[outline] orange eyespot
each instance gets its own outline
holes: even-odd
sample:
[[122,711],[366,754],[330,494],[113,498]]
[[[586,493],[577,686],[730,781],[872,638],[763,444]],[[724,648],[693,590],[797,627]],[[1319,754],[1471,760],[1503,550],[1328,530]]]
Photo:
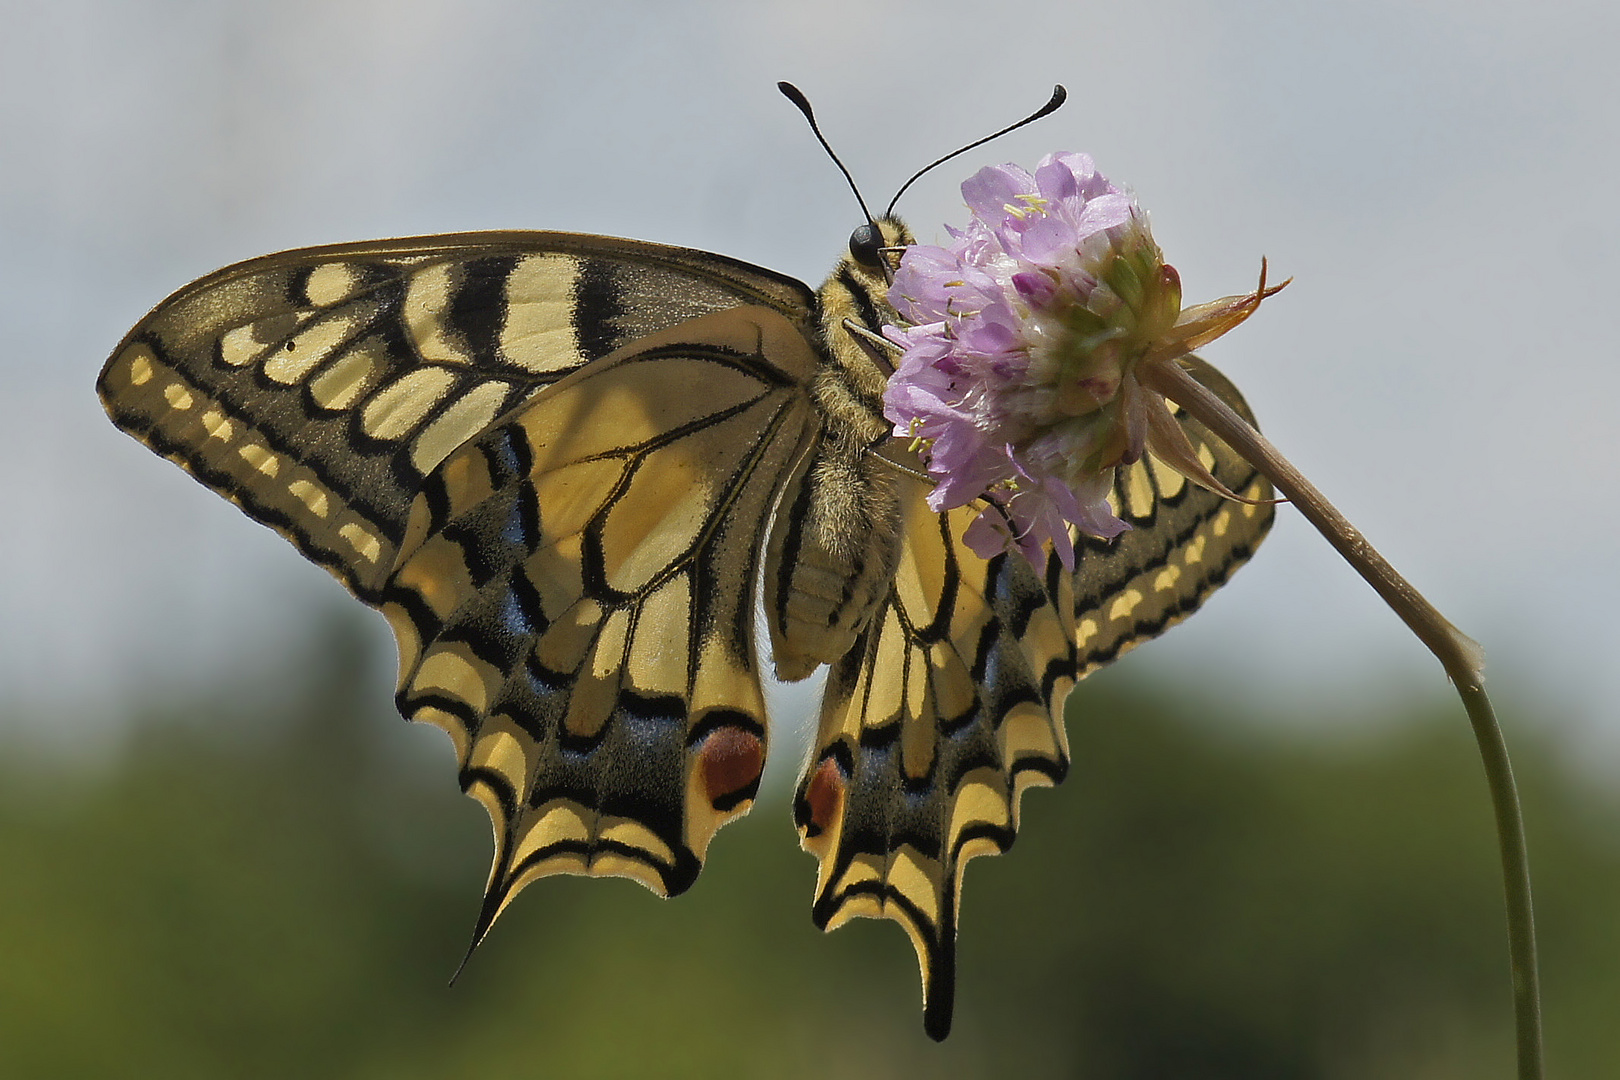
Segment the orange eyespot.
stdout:
[[705,738],[700,754],[704,789],[714,807],[721,810],[731,809],[754,794],[763,768],[764,760],[764,744],[758,736],[739,727],[727,725],[717,728]]
[[829,757],[823,760],[810,779],[805,792],[805,800],[808,805],[809,817],[807,828],[808,835],[816,836],[830,828],[840,809],[844,798],[846,783],[845,773],[834,758]]

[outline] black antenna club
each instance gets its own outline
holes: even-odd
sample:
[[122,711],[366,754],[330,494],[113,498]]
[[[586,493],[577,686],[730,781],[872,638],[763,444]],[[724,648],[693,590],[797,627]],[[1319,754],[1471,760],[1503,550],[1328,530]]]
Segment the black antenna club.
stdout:
[[904,183],[896,193],[885,211],[886,216],[892,213],[901,196],[919,178],[939,165],[973,149],[1044,117],[1055,111],[1065,103],[1067,96],[1066,88],[1058,83],[1047,103],[1031,115],[1001,130],[977,140],[952,152],[924,167]]
[[833,150],[820,130],[807,97],[794,85],[785,81],[779,81],[777,85],[780,92],[792,102],[804,115],[817,139],[840,170],[851,188],[869,225],[876,231],[876,224],[851,174]]

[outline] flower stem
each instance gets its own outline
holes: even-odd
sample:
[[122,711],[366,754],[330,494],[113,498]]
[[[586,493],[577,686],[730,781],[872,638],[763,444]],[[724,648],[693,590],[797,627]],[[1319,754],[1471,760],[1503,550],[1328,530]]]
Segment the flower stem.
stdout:
[[1483,685],[1483,650],[1459,631],[1383,558],[1351,523],[1245,419],[1173,361],[1144,363],[1138,371],[1142,384],[1181,406],[1264,474],[1373,588],[1438,659],[1455,686],[1470,719],[1483,764],[1493,806],[1502,861],[1515,1013],[1519,1080],[1539,1080],[1543,1077],[1541,1009],[1529,866],[1520,804],[1504,739]]

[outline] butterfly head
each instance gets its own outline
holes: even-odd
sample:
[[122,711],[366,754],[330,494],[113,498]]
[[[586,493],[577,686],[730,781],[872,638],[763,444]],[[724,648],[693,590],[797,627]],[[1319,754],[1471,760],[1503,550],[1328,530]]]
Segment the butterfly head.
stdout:
[[880,268],[885,240],[882,231],[876,224],[868,223],[858,226],[852,233],[848,244],[850,257],[858,264],[867,267]]
[[859,226],[851,234],[847,251],[819,291],[823,312],[823,325],[830,345],[838,352],[840,337],[848,335],[842,320],[851,319],[874,334],[881,334],[884,325],[893,325],[902,321],[887,297],[896,269],[906,248],[916,242],[910,231],[898,218],[887,216]]
[[888,216],[859,225],[851,234],[848,244],[848,254],[843,264],[883,279],[885,289],[899,263],[905,248],[915,242],[908,228],[897,217]]

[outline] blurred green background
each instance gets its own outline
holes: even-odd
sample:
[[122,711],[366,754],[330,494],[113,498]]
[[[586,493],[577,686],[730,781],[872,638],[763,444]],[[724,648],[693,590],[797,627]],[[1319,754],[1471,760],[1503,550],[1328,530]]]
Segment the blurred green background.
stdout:
[[[697,886],[667,903],[629,882],[556,878],[533,885],[505,915],[454,988],[447,987],[476,912],[489,843],[483,811],[456,791],[447,743],[390,715],[379,687],[391,665],[355,623],[338,617],[275,670],[308,673],[294,688],[240,677],[183,702],[147,703],[131,744],[96,770],[10,748],[0,796],[0,1070],[11,1077],[1068,1076],[1095,1078],[1507,1078],[1511,1072],[1510,1005],[1495,850],[1483,782],[1460,709],[1440,696],[1356,739],[1313,740],[1240,714],[1240,703],[1146,687],[1132,666],[1088,680],[1071,700],[1072,775],[1060,789],[1027,798],[1023,836],[1008,857],[975,861],[965,893],[957,1030],[942,1046],[922,1035],[913,953],[896,927],[866,920],[824,936],[808,920],[815,862],[797,849],[781,786],[717,839]],[[1613,806],[1560,773],[1548,748],[1520,737],[1514,747],[1528,805],[1543,943],[1552,1076],[1612,1076],[1620,995],[1620,863]]]

